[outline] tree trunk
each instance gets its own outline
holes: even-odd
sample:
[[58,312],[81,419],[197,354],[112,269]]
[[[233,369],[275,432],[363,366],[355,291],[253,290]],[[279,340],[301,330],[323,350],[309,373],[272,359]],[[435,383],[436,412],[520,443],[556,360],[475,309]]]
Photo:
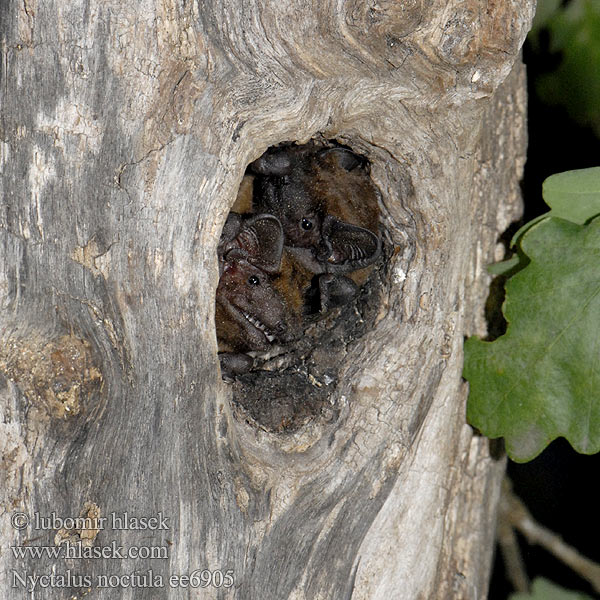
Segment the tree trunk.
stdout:
[[[1,3],[2,93],[0,241],[0,313],[1,587],[4,599],[23,598],[26,588],[37,598],[200,598],[279,599],[480,598],[486,595],[493,544],[496,505],[504,464],[465,423],[466,386],[461,379],[463,336],[485,330],[483,307],[489,282],[483,267],[503,254],[497,237],[520,213],[519,183],[525,156],[525,84],[519,51],[532,17],[534,1],[304,2],[300,0],[106,1],[27,0]],[[334,416],[315,415],[294,432],[267,432],[232,404],[231,388],[220,377],[214,323],[217,241],[247,165],[272,145],[284,141],[306,142],[317,135],[343,143],[370,159],[372,177],[381,192],[382,222],[394,250],[375,327],[347,348],[341,364],[342,380],[329,397]],[[20,557],[19,546],[48,546],[82,554]]]

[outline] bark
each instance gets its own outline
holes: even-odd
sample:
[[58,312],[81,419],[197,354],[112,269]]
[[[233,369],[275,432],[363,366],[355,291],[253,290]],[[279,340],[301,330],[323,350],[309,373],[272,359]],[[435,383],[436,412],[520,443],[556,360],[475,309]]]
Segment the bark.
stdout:
[[[525,86],[519,52],[534,10],[534,1],[427,0],[406,2],[204,1],[27,0],[1,4],[2,72],[0,247],[0,435],[1,585],[4,598],[23,598],[21,576],[47,576],[35,585],[35,598],[90,598],[481,598],[486,594],[502,463],[465,423],[465,385],[461,378],[463,336],[485,330],[483,307],[489,281],[483,267],[501,255],[497,237],[520,212],[519,187],[525,152]],[[376,326],[348,348],[341,365],[343,380],[331,396],[337,418],[313,418],[294,433],[268,433],[232,409],[231,390],[220,378],[214,329],[214,294],[217,282],[216,243],[247,166],[271,145],[284,141],[304,142],[317,135],[336,140],[367,156],[382,197],[382,220],[395,250]],[[168,558],[16,558],[10,546],[54,546],[79,541],[87,548],[165,547]],[[170,587],[170,575],[189,575],[197,569],[233,571],[234,587]],[[105,527],[42,527],[39,517],[106,517]],[[162,529],[123,530],[111,518],[166,516]],[[127,576],[136,571],[158,586],[142,588],[129,579],[110,580],[117,587],[98,587],[98,575]],[[18,512],[32,521],[18,530]]]

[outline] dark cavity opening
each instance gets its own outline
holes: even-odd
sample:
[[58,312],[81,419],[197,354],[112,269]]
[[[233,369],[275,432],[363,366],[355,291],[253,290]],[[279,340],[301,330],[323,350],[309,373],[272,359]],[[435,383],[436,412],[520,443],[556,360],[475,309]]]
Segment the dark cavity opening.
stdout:
[[220,277],[216,300],[216,321],[222,377],[233,385],[233,401],[243,417],[270,431],[292,431],[314,416],[333,420],[337,414],[334,391],[340,379],[340,369],[349,347],[373,327],[378,312],[386,274],[388,250],[379,216],[379,194],[370,177],[367,159],[336,143],[314,141],[304,145],[286,143],[273,147],[249,166],[222,233],[218,248]]

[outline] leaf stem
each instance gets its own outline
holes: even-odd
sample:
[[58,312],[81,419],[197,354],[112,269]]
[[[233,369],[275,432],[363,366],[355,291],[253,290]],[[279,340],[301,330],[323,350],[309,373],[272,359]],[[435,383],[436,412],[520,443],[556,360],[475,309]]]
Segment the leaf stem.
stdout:
[[[560,560],[592,585],[595,591],[600,593],[600,565],[582,555],[573,547],[564,542],[561,537],[542,525],[536,522],[522,501],[514,494],[509,479],[505,478],[503,485],[499,511],[499,534],[502,527],[509,525],[515,530],[523,534],[530,544],[537,544]],[[517,584],[517,579],[509,577],[518,591],[523,591]],[[512,566],[507,560],[507,570]]]

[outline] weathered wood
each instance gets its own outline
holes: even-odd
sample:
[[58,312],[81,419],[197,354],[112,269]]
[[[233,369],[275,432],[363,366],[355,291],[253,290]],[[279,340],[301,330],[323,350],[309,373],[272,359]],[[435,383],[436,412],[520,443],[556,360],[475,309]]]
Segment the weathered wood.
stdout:
[[[524,80],[518,54],[532,16],[534,2],[460,0],[413,2],[202,1],[28,0],[1,5],[2,67],[0,157],[0,316],[1,586],[3,598],[23,598],[23,588],[14,575],[88,575],[93,598],[466,598],[485,597],[502,461],[491,458],[486,440],[476,437],[464,421],[465,385],[460,381],[463,335],[484,330],[483,305],[489,281],[482,268],[497,255],[497,237],[520,212],[518,182],[525,157]],[[340,142],[369,157],[382,198],[383,221],[394,247],[389,287],[375,328],[346,351],[343,383],[336,391],[337,419],[314,419],[292,435],[266,433],[233,413],[229,387],[220,380],[214,324],[218,237],[247,165],[272,144],[293,140],[304,142],[318,134]],[[16,559],[9,545],[52,546],[69,539],[96,547],[166,547],[169,559]],[[105,529],[12,529],[10,515],[108,517]],[[234,588],[169,588],[169,577],[204,569],[233,570]],[[98,575],[148,574],[163,575],[163,588],[97,588]],[[109,516],[126,512],[135,517],[167,516],[168,530],[115,530]],[[80,597],[89,586],[66,590],[56,578],[37,583],[35,598]]]

